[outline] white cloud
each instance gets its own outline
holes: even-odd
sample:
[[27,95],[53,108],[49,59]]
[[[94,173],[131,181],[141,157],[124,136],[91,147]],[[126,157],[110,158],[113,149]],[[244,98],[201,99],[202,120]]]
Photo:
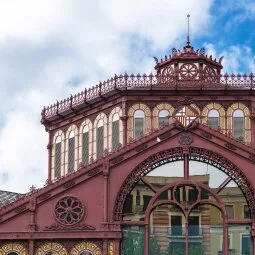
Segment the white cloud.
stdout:
[[174,44],[185,44],[187,24],[186,14],[191,13],[191,39],[206,30],[211,17],[209,12],[212,1],[196,0],[188,1],[150,0],[152,1],[138,0],[121,1],[113,0],[84,1],[78,0],[74,1],[46,0],[40,1],[27,0],[21,1],[17,0],[7,1],[2,0],[0,4],[0,51],[1,89],[0,98],[1,102],[0,119],[0,176],[5,177],[0,180],[0,189],[4,189],[22,192],[27,192],[32,183],[41,187],[47,177],[47,135],[40,123],[40,112],[44,104],[50,104],[84,88],[84,84],[90,85],[122,72],[153,72],[153,64],[152,55],[156,55],[160,50],[169,53],[168,47]]
[[18,1],[20,0],[4,1],[4,0],[0,2],[0,15],[1,19],[0,26],[0,38],[2,41],[8,38],[22,38],[30,40],[39,42],[46,37],[48,33],[52,32],[52,23],[53,25],[53,29],[59,19],[61,19],[61,6],[63,1],[59,0],[49,1],[51,0],[39,1],[28,0]]
[[225,49],[223,51],[217,52],[215,46],[209,43],[205,43],[204,46],[206,48],[207,52],[208,55],[212,55],[213,57],[218,59],[222,56],[224,57],[222,63],[223,67],[222,74],[226,72],[230,74],[235,73],[233,74],[241,73],[241,74],[245,73],[250,74],[250,72],[255,72],[255,59],[251,48],[244,45],[230,45]]

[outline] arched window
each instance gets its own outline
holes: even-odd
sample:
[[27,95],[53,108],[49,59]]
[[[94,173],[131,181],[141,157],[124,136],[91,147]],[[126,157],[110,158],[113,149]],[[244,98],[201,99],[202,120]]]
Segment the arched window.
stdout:
[[134,138],[137,139],[144,133],[145,117],[144,111],[140,110],[136,110],[134,114]]
[[214,109],[213,109],[209,111],[208,114],[208,125],[209,127],[217,130],[217,128],[218,130],[220,126],[219,117],[220,116],[218,111]]
[[6,244],[1,244],[0,250],[0,254],[3,255],[28,255],[28,253],[26,249],[23,245],[24,244],[18,243],[7,242]]
[[166,110],[161,110],[159,113],[158,117],[158,121],[159,127],[166,125],[170,124],[169,123],[169,112]]
[[101,249],[97,244],[89,242],[81,242],[83,243],[79,243],[72,248],[69,254],[72,255],[94,255],[92,254],[102,255],[102,253]]
[[103,156],[104,146],[104,123],[102,119],[101,118],[98,122],[97,126],[96,137],[96,149],[97,155],[96,153],[97,159],[98,159],[102,157]]
[[233,112],[233,134],[234,138],[241,140],[244,140],[244,128],[245,130],[244,123],[244,112],[242,110],[238,109]]
[[120,133],[119,116],[117,113],[113,115],[112,122],[112,151],[115,151],[118,147],[120,141],[119,137]]
[[[121,254],[186,254],[193,255],[211,254],[215,255],[230,254],[254,254],[252,250],[252,235],[251,231],[252,223],[247,221],[251,216],[242,212],[242,204],[249,208],[247,204],[245,195],[239,185],[244,184],[244,179],[237,174],[234,179],[225,172],[220,169],[221,163],[216,167],[211,164],[218,161],[217,157],[223,157],[219,154],[211,153],[212,161],[202,162],[209,156],[201,157],[198,161],[197,152],[201,148],[194,148],[186,159],[186,164],[184,158],[179,161],[170,162],[165,165],[158,165],[156,160],[149,165],[147,160],[142,162],[138,171],[131,173],[136,177],[135,184],[132,189],[128,189],[131,185],[126,185],[122,190],[128,190],[122,210],[122,232],[123,236],[121,250]],[[232,162],[224,158],[222,165],[232,168]],[[123,194],[116,203],[123,201]],[[159,157],[158,162],[162,162],[162,157]],[[188,213],[185,212],[187,207],[190,208]],[[204,156],[204,152],[209,152],[206,150],[200,154]],[[144,175],[149,170],[150,172]]]
[[67,255],[68,253],[66,249],[59,243],[45,243],[41,245],[40,245],[36,252],[36,255]]
[[83,129],[82,136],[82,162],[86,165],[88,165],[89,161],[89,129],[88,125],[85,125]]
[[[141,134],[147,134],[151,131],[152,121],[152,114],[150,109],[146,104],[140,103],[139,103],[132,105],[128,110],[127,131],[127,141],[130,142],[134,139],[139,139],[141,136]],[[158,111],[155,116],[157,116],[156,117],[158,121]]]
[[54,170],[55,168],[54,177],[60,177],[61,175],[61,157],[62,151],[61,153],[62,145],[61,147],[62,141],[60,134],[59,137],[58,135],[55,141],[55,165]]
[[66,133],[65,146],[65,152],[64,163],[65,161],[64,170],[64,174],[69,173],[73,171],[77,170],[78,162],[78,130],[76,126],[74,125],[73,125],[69,127]]
[[72,131],[69,133],[68,144],[68,172],[70,172],[74,171],[75,165],[75,135],[74,131]]
[[88,251],[84,251],[79,254],[80,255],[92,255],[92,253]]
[[85,119],[81,124],[79,130],[78,149],[78,153],[76,154],[79,154],[78,159],[79,164],[81,161],[84,165],[88,165],[93,156],[93,148],[92,143],[93,145],[93,139],[92,135],[93,131],[93,126],[91,121],[89,120],[91,119]]

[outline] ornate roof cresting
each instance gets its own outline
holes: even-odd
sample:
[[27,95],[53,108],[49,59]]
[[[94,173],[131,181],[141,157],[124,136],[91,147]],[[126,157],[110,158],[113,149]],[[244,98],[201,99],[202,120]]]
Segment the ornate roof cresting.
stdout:
[[133,90],[160,90],[169,91],[173,90],[194,89],[209,90],[214,89],[221,90],[232,89],[251,90],[255,89],[255,80],[253,74],[221,74],[223,56],[219,60],[213,59],[212,55],[208,56],[205,51],[205,48],[195,49],[191,46],[189,30],[189,19],[190,15],[187,15],[188,19],[188,32],[186,44],[182,50],[173,48],[171,54],[161,59],[154,57],[156,64],[155,66],[156,74],[136,74],[138,75],[124,73],[126,74],[117,75],[90,88],[86,88],[78,94],[72,95],[64,100],[58,101],[54,104],[43,108],[41,115],[41,123],[47,127],[51,121],[64,116],[77,110],[92,104],[103,98],[123,92],[128,93]]
[[182,50],[176,49],[177,48],[172,48],[172,55],[167,56],[167,55],[159,61],[155,56],[154,58],[156,62],[155,70],[156,69],[158,74],[161,73],[161,68],[173,64],[173,68],[174,72],[172,72],[176,75],[178,75],[179,69],[179,64],[191,63],[196,64],[200,67],[199,69],[203,68],[203,64],[208,66],[213,70],[214,68],[214,72],[210,72],[210,74],[220,74],[220,71],[223,67],[221,63],[223,58],[222,56],[217,62],[216,57],[213,61],[212,55],[208,56],[205,53],[205,48],[198,49],[196,50],[191,46],[190,37],[189,20],[190,16],[188,13],[187,18],[187,24],[188,29],[186,45],[184,46]]
[[[205,71],[205,72],[198,75],[193,79],[184,80],[175,75],[169,71],[170,73],[142,75],[126,74],[113,77],[90,88],[86,88],[82,91],[63,100],[59,101],[52,105],[43,108],[41,115],[42,119],[41,120],[42,124],[47,124],[48,121],[69,113],[74,110],[87,106],[87,103],[93,103],[93,100],[100,99],[104,94],[104,97],[115,92],[118,93],[122,91],[138,90],[142,89],[147,90],[162,90],[169,91],[181,89],[199,89],[208,90],[212,89],[223,90],[255,90],[255,78],[253,73],[247,74],[227,74],[229,73],[221,74],[212,74],[209,66]],[[190,67],[187,67],[188,71],[188,76],[193,73],[194,68],[190,70]],[[183,75],[185,76],[185,68],[183,67],[184,70]]]

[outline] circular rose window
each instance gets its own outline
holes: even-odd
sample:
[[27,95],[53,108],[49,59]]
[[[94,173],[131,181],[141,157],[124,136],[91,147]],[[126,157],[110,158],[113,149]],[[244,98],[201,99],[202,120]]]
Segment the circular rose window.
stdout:
[[73,225],[77,223],[84,217],[85,211],[85,207],[81,201],[80,200],[76,198],[71,196],[67,196],[58,201],[55,207],[55,215],[58,222],[65,225]]
[[196,78],[198,73],[198,69],[196,65],[192,63],[188,63],[186,64],[182,64],[180,68],[180,75],[182,79],[188,80]]

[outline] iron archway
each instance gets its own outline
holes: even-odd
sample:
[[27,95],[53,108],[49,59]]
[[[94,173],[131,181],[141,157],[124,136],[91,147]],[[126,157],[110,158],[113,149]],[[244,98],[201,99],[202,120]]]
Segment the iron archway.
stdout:
[[[127,196],[139,180],[148,173],[160,166],[171,162],[178,161],[184,159],[184,155],[185,153],[183,147],[175,147],[155,154],[150,156],[145,160],[135,167],[128,176],[123,183],[118,193],[114,204],[113,213],[113,221],[121,221],[124,204]],[[254,218],[255,214],[255,200],[254,202],[255,193],[254,189],[246,176],[242,170],[234,164],[228,159],[222,155],[212,151],[202,148],[194,147],[190,147],[188,150],[189,159],[196,161],[203,162],[211,165],[221,170],[229,176],[235,181],[243,193],[246,199],[250,209],[251,213],[251,218]]]

